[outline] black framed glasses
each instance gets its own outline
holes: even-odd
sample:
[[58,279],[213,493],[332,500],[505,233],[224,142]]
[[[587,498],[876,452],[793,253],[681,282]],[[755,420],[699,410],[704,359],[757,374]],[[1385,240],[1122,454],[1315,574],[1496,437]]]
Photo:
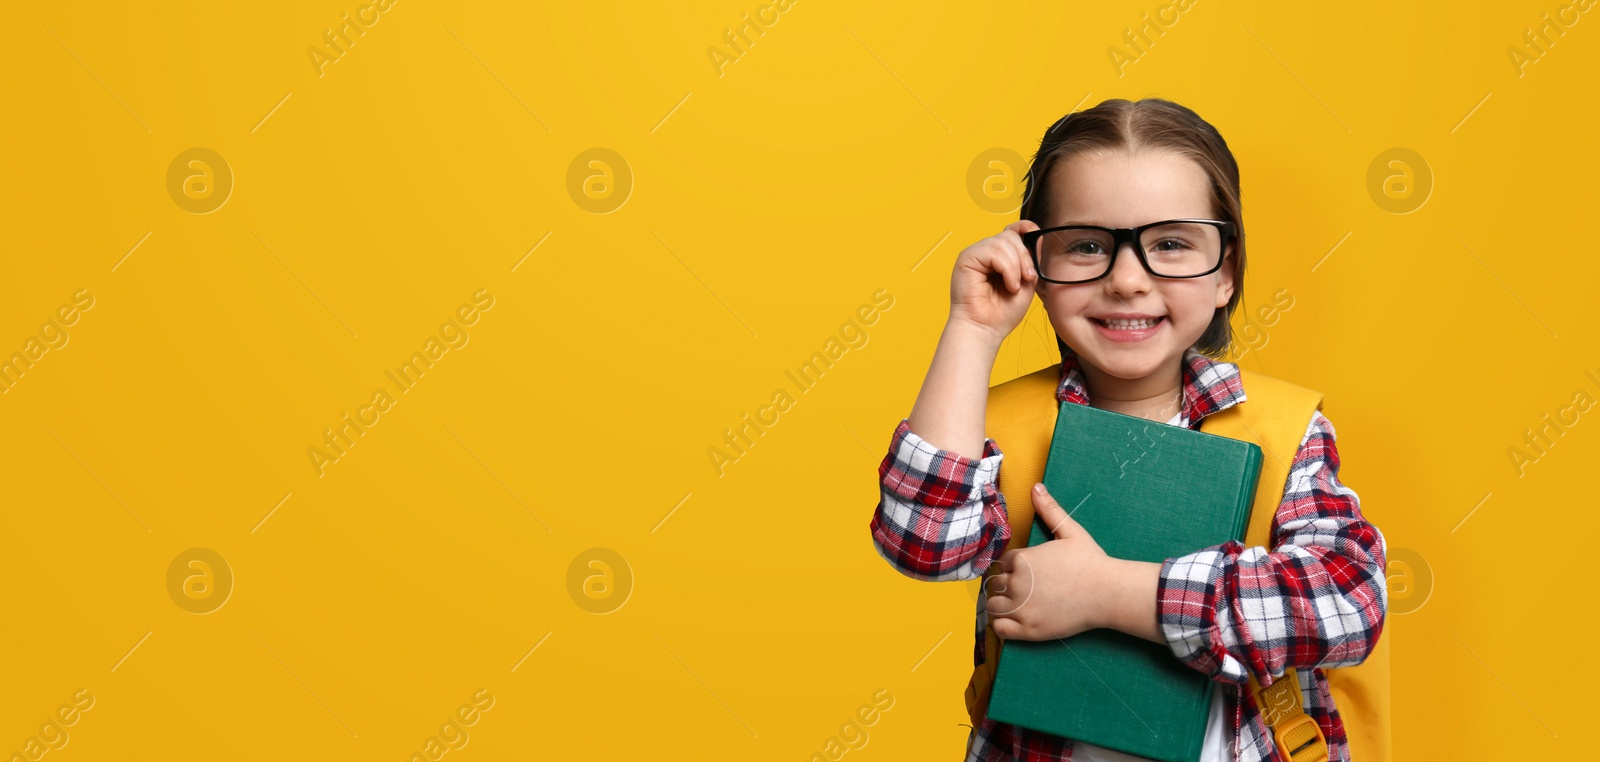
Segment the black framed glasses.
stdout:
[[1147,273],[1164,278],[1193,278],[1212,274],[1220,268],[1226,245],[1236,234],[1236,226],[1230,221],[1203,219],[1175,219],[1155,222],[1131,228],[1113,228],[1089,225],[1072,225],[1048,228],[1021,234],[1022,240],[1042,281],[1059,284],[1076,284],[1099,280],[1111,272],[1117,255],[1124,244],[1130,244]]

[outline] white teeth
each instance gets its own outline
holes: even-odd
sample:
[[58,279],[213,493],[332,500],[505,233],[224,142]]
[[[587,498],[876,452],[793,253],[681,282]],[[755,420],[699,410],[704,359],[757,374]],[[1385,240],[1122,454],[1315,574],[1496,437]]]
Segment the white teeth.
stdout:
[[1158,323],[1160,319],[1155,319],[1130,320],[1120,319],[1108,319],[1103,321],[1108,327],[1119,330],[1136,330],[1145,329],[1153,327]]

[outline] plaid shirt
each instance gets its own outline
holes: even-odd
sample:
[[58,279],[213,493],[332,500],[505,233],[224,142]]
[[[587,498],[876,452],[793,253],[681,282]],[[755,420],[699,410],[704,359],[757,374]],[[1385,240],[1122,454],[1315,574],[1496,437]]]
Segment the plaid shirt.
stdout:
[[[1348,740],[1322,668],[1361,663],[1379,639],[1387,607],[1385,542],[1379,530],[1362,516],[1357,494],[1340,482],[1334,427],[1319,410],[1313,414],[1294,459],[1271,530],[1272,550],[1231,541],[1165,560],[1160,568],[1157,609],[1160,628],[1175,657],[1225,686],[1226,713],[1232,715],[1234,758],[1245,762],[1282,761],[1247,685],[1249,673],[1267,686],[1289,666],[1299,671],[1304,711],[1318,722],[1329,745],[1329,762],[1349,762]],[[990,438],[978,460],[936,448],[910,431],[908,419],[901,419],[880,468],[880,499],[870,524],[874,547],[897,571],[927,582],[977,579],[1004,550],[1010,538],[1006,502],[996,483],[1003,453]],[[1191,349],[1183,356],[1183,407],[1177,424],[1196,429],[1205,416],[1247,400],[1236,364],[1213,360]],[[968,762],[1072,760],[1073,740],[985,719],[969,734]],[[1074,354],[1064,357],[1058,400],[1090,404]],[[979,593],[974,664],[985,662],[986,593]]]

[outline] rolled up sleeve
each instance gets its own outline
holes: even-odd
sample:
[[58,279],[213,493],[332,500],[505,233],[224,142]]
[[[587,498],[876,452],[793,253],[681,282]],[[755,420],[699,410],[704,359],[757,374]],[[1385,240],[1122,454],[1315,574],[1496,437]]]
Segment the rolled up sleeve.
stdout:
[[1005,547],[1010,536],[1004,499],[996,484],[1003,454],[992,439],[985,439],[982,457],[974,459],[933,446],[911,431],[908,419],[902,419],[895,430],[888,452],[879,467],[880,498],[870,523],[872,541],[878,553],[903,575],[925,581],[973,580],[981,575]]

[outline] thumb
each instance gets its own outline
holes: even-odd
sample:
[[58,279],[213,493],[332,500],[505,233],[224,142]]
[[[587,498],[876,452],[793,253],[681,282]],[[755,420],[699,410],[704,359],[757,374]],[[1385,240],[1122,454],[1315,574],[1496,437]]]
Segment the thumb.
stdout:
[[1032,500],[1035,510],[1035,514],[1051,532],[1055,539],[1067,539],[1084,533],[1081,527],[1059,504],[1048,492],[1041,482],[1033,487]]

